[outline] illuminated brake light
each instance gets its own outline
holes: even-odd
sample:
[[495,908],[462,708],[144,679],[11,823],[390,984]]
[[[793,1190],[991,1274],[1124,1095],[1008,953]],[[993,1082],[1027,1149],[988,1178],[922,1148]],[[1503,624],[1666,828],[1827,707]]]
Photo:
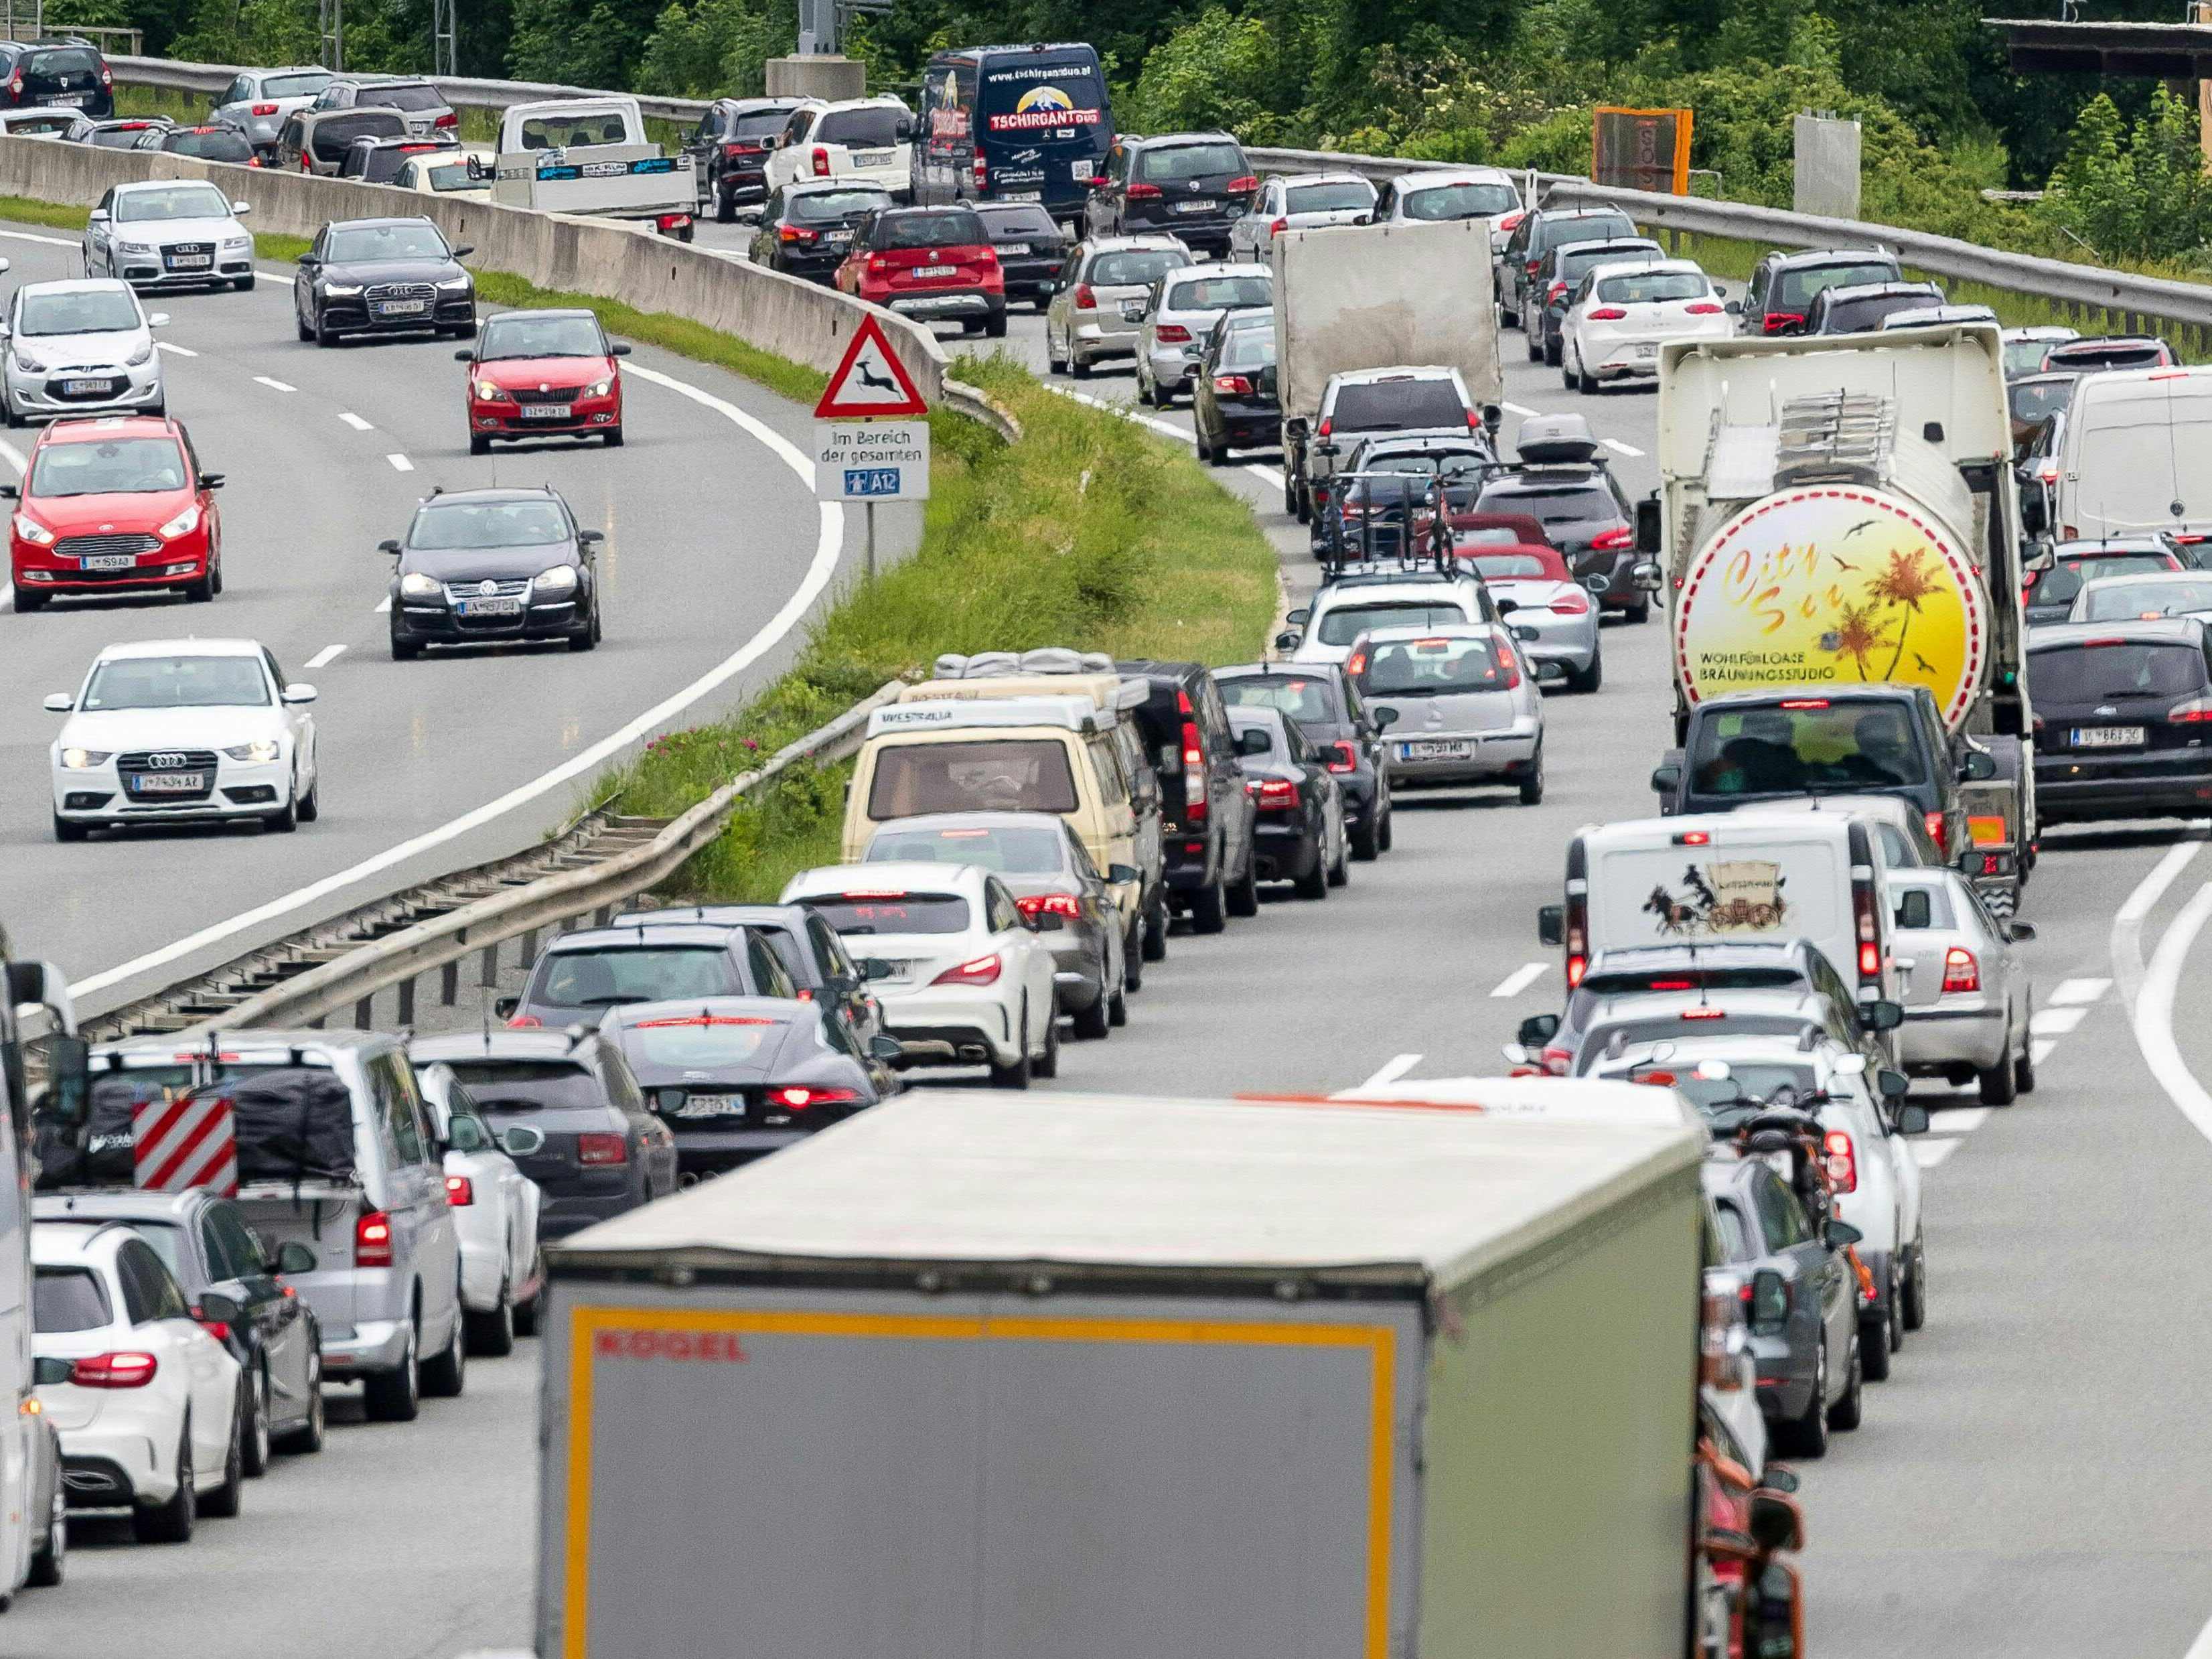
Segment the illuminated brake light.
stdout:
[[100,1389],[135,1389],[148,1385],[158,1373],[158,1358],[149,1352],[110,1352],[75,1360],[68,1380],[76,1386]]
[[1927,834],[1935,845],[1939,854],[1948,853],[1947,827],[1945,814],[1940,811],[1929,811],[1923,813],[1923,821]]
[[1245,376],[1234,374],[1220,374],[1213,377],[1212,385],[1217,392],[1231,395],[1249,397],[1254,395],[1255,389],[1251,381]]
[[1633,531],[1627,527],[1620,527],[1600,533],[1593,538],[1589,546],[1593,551],[1608,551],[1626,550],[1632,547],[1634,543]]
[[1096,309],[1097,302],[1094,289],[1087,283],[1079,283],[1073,291],[1073,305],[1075,309]]
[[1942,992],[1946,994],[1978,992],[1980,986],[1978,961],[1972,952],[1962,947],[1954,946],[1947,950]]
[[356,1267],[388,1267],[392,1265],[392,1228],[389,1218],[381,1211],[369,1210],[357,1215],[355,1231],[354,1260]]
[[1805,319],[1802,313],[1769,313],[1763,320],[1763,331],[1769,336],[1780,334],[1803,325]]
[[1194,824],[1207,821],[1208,811],[1201,736],[1194,722],[1194,709],[1187,691],[1178,688],[1177,696],[1178,712],[1182,718],[1181,745],[1183,768],[1184,817],[1186,823]]
[[1679,1018],[1683,1020],[1710,1020],[1725,1018],[1725,1010],[1706,1006],[1699,1006],[1680,1012]]
[[1715,315],[1724,314],[1724,307],[1721,304],[1708,301],[1689,302],[1684,308],[1686,313],[1691,315]]
[[817,1087],[806,1085],[787,1085],[768,1089],[765,1098],[769,1105],[790,1110],[802,1110],[816,1105],[853,1103],[860,1099],[858,1091],[840,1087]]
[[1872,943],[1860,945],[1858,955],[1858,970],[1863,981],[1872,981],[1879,975],[1881,969],[1879,947]]
[[981,987],[994,984],[1000,979],[1002,963],[996,953],[974,959],[944,970],[933,980],[932,984]]
[[1080,915],[1079,906],[1073,896],[1060,892],[1018,896],[1016,901],[1018,908],[1026,915],[1052,915],[1076,920]]
[[602,1166],[624,1164],[629,1162],[629,1150],[625,1135],[614,1132],[583,1132],[576,1136],[576,1153],[578,1164],[586,1166]]
[[1672,843],[1680,846],[1705,846],[1711,843],[1711,833],[1701,830],[1679,831],[1671,837]]
[[448,1204],[453,1206],[468,1206],[473,1205],[473,1188],[471,1180],[464,1175],[447,1175],[445,1180]]
[[1830,708],[1829,700],[1823,698],[1784,699],[1778,705],[1784,710],[1822,710]]
[[1156,339],[1161,342],[1174,343],[1188,343],[1190,338],[1189,330],[1182,325],[1171,324],[1160,324],[1156,328]]
[[819,178],[830,176],[830,164],[826,148],[817,146],[811,150],[811,168],[813,176]]
[[1594,309],[1587,313],[1586,320],[1625,320],[1628,314],[1625,308],[1608,306]]
[[1339,740],[1323,746],[1326,769],[1334,773],[1348,774],[1357,770],[1358,754],[1354,744],[1348,741]]
[[1299,805],[1298,785],[1288,780],[1256,780],[1254,791],[1256,807],[1261,811],[1292,811]]
[[264,117],[273,116],[278,112],[279,106],[274,103],[258,103],[251,106],[251,113],[257,117]]
[[542,1022],[538,1017],[524,1014],[518,1014],[507,1020],[508,1029],[535,1029],[542,1027]]
[[1855,1147],[1848,1133],[1838,1128],[1826,1131],[1823,1139],[1824,1162],[1832,1187],[1836,1194],[1850,1194],[1856,1189]]
[[2198,698],[2175,705],[2167,711],[2166,718],[2168,722],[2187,724],[2212,722],[2212,699]]
[[1693,981],[1688,979],[1665,979],[1650,981],[1646,988],[1654,992],[1680,992],[1694,988]]

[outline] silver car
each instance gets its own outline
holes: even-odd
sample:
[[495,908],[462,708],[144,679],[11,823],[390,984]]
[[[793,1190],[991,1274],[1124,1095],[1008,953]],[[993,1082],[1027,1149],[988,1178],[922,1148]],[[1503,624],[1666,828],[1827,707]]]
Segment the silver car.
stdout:
[[1892,869],[1887,878],[1893,907],[1893,963],[1902,987],[1905,1022],[1898,1035],[1899,1054],[1907,1074],[1943,1078],[1957,1086],[1977,1082],[1984,1104],[2007,1105],[2034,1086],[2029,974],[2010,945],[2035,937],[2032,925],[1993,918],[1970,883],[1955,870]]
[[1392,788],[1507,785],[1517,787],[1522,804],[1537,805],[1543,796],[1543,710],[1533,666],[1504,624],[1477,623],[1439,626],[1398,626],[1372,629],[1355,642],[1346,667],[1371,712],[1386,727],[1386,751]]
[[1046,349],[1049,371],[1085,379],[1100,360],[1134,355],[1139,331],[1137,323],[1123,315],[1123,302],[1141,298],[1168,272],[1194,263],[1189,250],[1175,237],[1164,235],[1094,237],[1079,244],[1064,267],[1046,312]]
[[1186,390],[1216,323],[1230,311],[1272,306],[1272,276],[1267,266],[1252,264],[1212,263],[1169,273],[1143,299],[1123,303],[1123,314],[1139,319],[1135,370],[1140,398],[1159,408],[1167,408]]
[[337,77],[330,70],[297,66],[279,68],[240,70],[226,88],[216,94],[208,118],[210,124],[234,127],[244,136],[265,164],[274,155],[277,137],[288,115],[308,106]]
[[[1576,692],[1595,692],[1601,687],[1603,674],[1598,602],[1568,571],[1564,556],[1555,548],[1519,543],[1513,530],[1496,532],[1480,529],[1455,535],[1462,562],[1474,566],[1522,647],[1522,653],[1535,663],[1539,681],[1558,681]],[[1486,544],[1483,538],[1501,535],[1507,539]]]
[[146,313],[129,284],[103,278],[23,284],[11,298],[0,338],[0,415],[11,428],[64,415],[125,411],[159,414],[165,412],[164,371],[151,330],[169,321],[165,313]]
[[239,218],[252,210],[250,203],[229,200],[212,182],[188,179],[148,179],[112,185],[90,212],[82,243],[85,276],[118,277],[137,287],[229,285],[250,290],[255,283],[254,242]]
[[1361,174],[1347,172],[1319,172],[1270,177],[1264,180],[1250,210],[1231,225],[1229,256],[1231,259],[1267,263],[1273,239],[1285,230],[1322,228],[1360,222],[1372,214],[1376,200],[1376,185]]
[[2212,623],[2212,572],[2173,571],[2102,577],[2082,583],[2066,619],[2070,622],[2130,621],[2195,616]]

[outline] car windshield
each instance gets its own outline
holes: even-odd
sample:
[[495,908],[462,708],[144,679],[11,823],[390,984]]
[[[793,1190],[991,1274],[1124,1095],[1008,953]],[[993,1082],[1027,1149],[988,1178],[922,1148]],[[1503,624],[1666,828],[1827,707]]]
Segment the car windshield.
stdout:
[[1285,191],[1285,211],[1290,214],[1368,210],[1376,199],[1374,187],[1364,180],[1352,179],[1289,185]]
[[1166,289],[1162,305],[1164,311],[1218,310],[1271,305],[1271,281],[1264,276],[1200,277],[1177,282]]
[[1477,554],[1465,560],[1486,580],[1546,579],[1553,576],[1544,559],[1534,554]]
[[1637,245],[1627,246],[1577,246],[1562,251],[1557,259],[1554,277],[1571,286],[1588,272],[1601,265],[1628,263],[1665,257],[1662,251],[1655,245]]
[[1820,325],[1824,332],[1833,334],[1877,330],[1885,316],[1900,311],[1923,308],[1929,301],[1925,294],[1905,293],[1869,296],[1833,303],[1826,312]]
[[2089,586],[2077,600],[2072,621],[2105,621],[2179,616],[2212,611],[2212,578],[2192,576],[2169,576],[2136,581],[2097,582]]
[[588,112],[579,114],[551,114],[526,118],[520,125],[520,148],[525,151],[619,144],[628,142],[627,126],[620,112]]
[[168,135],[163,141],[163,148],[173,153],[240,164],[245,163],[254,153],[244,137],[233,129],[212,127],[180,130]]
[[1183,250],[1145,249],[1110,251],[1095,256],[1086,276],[1088,283],[1104,287],[1149,286],[1171,270],[1191,264],[1190,256]]
[[870,818],[883,821],[934,813],[975,811],[1026,811],[1064,813],[1076,811],[1078,801],[1066,745],[1050,738],[1039,739],[1013,738],[892,744],[879,749],[867,801]]
[[227,199],[210,185],[190,184],[139,191],[116,196],[112,211],[117,223],[229,217],[230,210]]
[[1248,172],[1242,149],[1231,142],[1180,144],[1140,150],[1132,172],[1134,180],[1156,184],[1178,184],[1221,176],[1234,177]]
[[990,239],[973,211],[957,209],[945,210],[902,211],[885,216],[878,221],[877,246],[885,248],[903,249],[986,245]]
[[102,494],[169,492],[186,488],[187,479],[181,447],[173,437],[149,437],[41,445],[36,452],[27,492],[31,496],[47,498]]
[[258,657],[234,656],[112,659],[94,668],[78,707],[85,711],[221,707],[258,707],[269,704],[268,687]]
[[954,826],[930,829],[909,829],[895,823],[876,831],[864,855],[866,862],[913,861],[975,866],[1003,874],[1057,874],[1066,867],[1064,832],[1056,827]]
[[125,149],[135,148],[149,130],[162,125],[159,123],[138,121],[112,126],[104,126],[94,131],[88,136],[88,142],[95,147]]
[[541,1109],[580,1109],[606,1106],[607,1099],[592,1072],[575,1061],[493,1059],[456,1059],[446,1062],[467,1091],[476,1106],[485,1114],[495,1114]]
[[559,357],[605,357],[608,347],[596,319],[589,316],[522,316],[495,317],[484,324],[477,351],[478,361],[507,361]]
[[142,314],[132,294],[118,286],[70,291],[48,292],[27,291],[21,295],[15,331],[20,337],[41,337],[135,331],[142,326]]
[[879,189],[851,188],[793,194],[787,198],[787,216],[792,222],[807,223],[853,220],[866,213],[885,210],[892,204],[889,192]]
[[112,1305],[99,1277],[88,1268],[41,1266],[34,1269],[33,1328],[40,1334],[69,1334],[101,1328],[113,1322]]
[[419,509],[407,535],[409,547],[433,550],[486,550],[564,543],[571,534],[566,516],[558,504],[546,499],[496,501],[450,501],[433,503]]
[[1504,661],[1495,641],[1486,637],[1453,636],[1376,644],[1358,681],[1370,696],[1401,697],[1464,694],[1503,690],[1516,673],[1510,662]]
[[1696,791],[1721,796],[1807,793],[1917,786],[1927,781],[1928,769],[1909,710],[1899,703],[1859,704],[1808,697],[1778,706],[1723,712],[1700,721],[1690,761]]
[[2027,603],[2037,606],[2070,605],[2086,582],[2094,579],[2176,570],[2179,559],[2165,553],[2112,554],[2088,559],[2060,559],[2037,576],[2027,597]]
[[1305,677],[1256,676],[1249,678],[1231,678],[1217,682],[1224,702],[1231,707],[1261,707],[1274,708],[1297,720],[1307,723],[1330,722],[1340,719],[1334,686],[1326,681]]
[[1429,603],[1395,602],[1332,608],[1322,615],[1319,623],[1319,638],[1322,644],[1349,647],[1361,634],[1374,629],[1397,627],[1438,627],[1463,623],[1470,620],[1460,605],[1451,602]]
[[689,1072],[720,1066],[740,1065],[756,1058],[787,1023],[773,1017],[719,1015],[703,1012],[647,1018],[619,1027],[618,1037],[625,1054],[638,1065],[659,1070]]
[[2015,383],[2008,391],[2012,420],[2024,426],[2033,426],[2069,406],[2078,381],[2074,376],[2061,378],[2040,378]]
[[331,82],[332,76],[325,72],[310,71],[295,74],[269,76],[261,81],[258,98],[264,100],[315,95]]
[[422,84],[391,86],[374,86],[362,88],[356,101],[362,106],[392,108],[405,112],[424,112],[447,107],[444,96],[431,86]]
[[955,895],[921,893],[857,891],[850,894],[804,898],[799,902],[817,913],[839,934],[853,936],[953,933],[967,931],[970,908],[965,899]]
[[1338,432],[1417,429],[1466,427],[1468,412],[1454,382],[1449,379],[1404,377],[1340,385],[1328,410],[1332,429]]
[[2204,650],[2192,644],[2118,641],[2070,643],[2031,650],[2027,659],[2031,696],[2051,704],[2076,706],[2124,697],[2184,697],[2203,690],[2208,678]]
[[886,149],[901,143],[899,126],[911,118],[902,107],[878,106],[832,112],[823,116],[811,137],[811,142],[844,146],[848,149]]
[[596,1008],[629,1003],[744,994],[745,990],[728,951],[718,945],[676,946],[612,945],[567,950],[549,955],[542,977],[524,1000],[557,1008]]
[[1595,283],[1595,297],[1601,301],[1623,304],[1693,300],[1707,295],[1710,285],[1702,275],[1693,272],[1646,271],[1630,275],[1600,276]]
[[1778,276],[1768,303],[1770,310],[1803,314],[1815,295],[1831,287],[1850,287],[1897,280],[1897,267],[1885,262],[1808,266],[1784,270]]
[[442,260],[450,257],[446,242],[435,228],[426,222],[410,222],[393,224],[360,225],[332,228],[328,235],[326,260],[333,264],[362,264],[395,260]]

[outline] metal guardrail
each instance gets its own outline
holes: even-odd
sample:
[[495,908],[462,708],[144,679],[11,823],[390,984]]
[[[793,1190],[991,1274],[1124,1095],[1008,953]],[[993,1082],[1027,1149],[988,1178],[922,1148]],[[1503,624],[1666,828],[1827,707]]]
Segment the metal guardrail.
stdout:
[[[117,82],[212,94],[223,89],[246,66],[201,64],[144,57],[112,56],[106,59]],[[555,98],[602,95],[598,90],[560,83],[533,83],[446,76],[424,76],[441,90],[454,106],[503,109],[514,104]],[[696,122],[709,106],[708,100],[635,94],[643,115],[657,118]]]

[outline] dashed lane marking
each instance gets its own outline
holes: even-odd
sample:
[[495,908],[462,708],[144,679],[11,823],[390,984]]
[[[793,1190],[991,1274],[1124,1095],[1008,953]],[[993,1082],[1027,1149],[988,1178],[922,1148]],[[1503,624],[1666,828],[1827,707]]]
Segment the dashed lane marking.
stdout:
[[386,458],[394,469],[401,472],[409,472],[415,470],[412,461],[404,453],[389,453]]
[[1539,414],[1536,410],[1508,400],[1501,402],[1501,408],[1505,411],[1523,418],[1532,417]]
[[2068,1007],[2096,1003],[2113,984],[2111,979],[2086,977],[2064,980],[2057,986],[2045,1000],[2047,1007]]
[[199,355],[197,351],[185,348],[171,342],[162,341],[157,343],[158,349],[166,354],[187,358],[195,357]]
[[2057,1037],[2069,1033],[2081,1022],[2087,1011],[2085,1006],[2069,1006],[2048,1007],[2033,1013],[2030,1022],[2031,1035],[2041,1037]]
[[1492,998],[1510,998],[1518,995],[1545,972],[1549,965],[1544,962],[1531,962],[1516,969],[1493,988],[1490,994]]
[[1644,454],[1644,451],[1633,446],[1610,437],[1601,440],[1605,447],[1625,457],[1639,458]]
[[305,668],[311,671],[319,669],[327,665],[346,651],[347,646],[342,642],[327,647],[306,662]]
[[1955,1138],[1919,1139],[1911,1143],[1914,1159],[1923,1170],[1932,1169],[1944,1161],[1963,1144],[1963,1138]]
[[1413,1068],[1423,1057],[1419,1053],[1397,1054],[1370,1076],[1360,1086],[1364,1089],[1380,1088],[1395,1082]]
[[358,431],[368,432],[374,429],[373,424],[357,415],[349,411],[340,411],[337,416],[340,420]]
[[373,610],[375,614],[387,614],[391,607],[391,599],[388,593],[378,602]]
[[291,385],[267,376],[257,375],[252,378],[256,382],[277,392],[287,393],[295,392],[297,388]]

